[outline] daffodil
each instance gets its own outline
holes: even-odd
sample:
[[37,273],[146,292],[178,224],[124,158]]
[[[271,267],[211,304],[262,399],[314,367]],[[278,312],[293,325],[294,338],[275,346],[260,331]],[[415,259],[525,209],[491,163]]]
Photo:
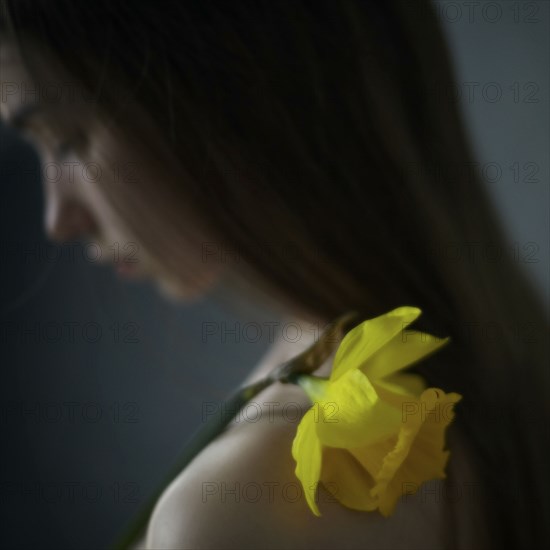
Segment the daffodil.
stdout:
[[379,510],[384,517],[392,514],[399,499],[405,493],[410,494],[425,481],[443,478],[450,451],[445,451],[445,430],[454,417],[453,407],[462,397],[456,393],[447,393],[437,388],[427,388],[421,376],[400,371],[436,351],[448,342],[448,338],[440,339],[428,334],[406,328],[422,313],[420,309],[413,307],[400,307],[376,318],[365,321],[350,331],[337,349],[329,379],[301,375],[297,380],[314,403],[299,424],[292,448],[292,454],[297,464],[295,472],[303,487],[308,505],[315,515],[320,515],[315,496],[319,481],[343,506],[362,511]]

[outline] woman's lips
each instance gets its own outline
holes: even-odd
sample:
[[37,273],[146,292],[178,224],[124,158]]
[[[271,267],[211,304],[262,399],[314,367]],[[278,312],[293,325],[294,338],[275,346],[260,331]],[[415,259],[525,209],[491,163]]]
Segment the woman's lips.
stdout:
[[135,278],[138,274],[138,262],[131,262],[121,261],[116,264],[116,271],[119,276],[126,278]]

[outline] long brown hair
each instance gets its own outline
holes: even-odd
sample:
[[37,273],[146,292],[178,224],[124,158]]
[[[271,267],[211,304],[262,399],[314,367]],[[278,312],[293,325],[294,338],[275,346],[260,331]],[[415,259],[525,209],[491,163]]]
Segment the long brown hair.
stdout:
[[[429,1],[242,0],[189,2],[20,0],[9,2],[11,23],[21,45],[42,43],[97,100],[97,104],[167,175],[174,211],[189,203],[217,238],[216,244],[227,246],[244,259],[234,266],[253,270],[258,280],[321,318],[332,318],[351,308],[370,318],[404,304],[416,305],[425,312],[418,327],[452,339],[452,345],[417,369],[433,385],[464,395],[455,424],[474,445],[479,472],[486,486],[487,520],[495,547],[538,548],[548,540],[547,443],[548,410],[543,398],[548,379],[547,321],[539,299],[521,270],[520,251],[509,248],[480,176],[469,169],[475,162],[452,93],[453,77],[448,49]],[[146,241],[151,235],[137,222],[135,232]],[[152,206],[144,200],[141,207],[146,216]],[[176,215],[171,238],[180,230]]]

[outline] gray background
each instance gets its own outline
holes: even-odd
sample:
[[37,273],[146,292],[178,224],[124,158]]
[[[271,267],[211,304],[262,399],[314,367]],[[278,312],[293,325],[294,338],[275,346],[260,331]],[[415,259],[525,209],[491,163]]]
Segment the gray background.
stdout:
[[479,161],[479,167],[488,177],[489,189],[508,231],[508,239],[511,246],[518,246],[531,261],[522,264],[537,286],[547,305],[550,299],[549,219],[550,203],[549,187],[550,133],[549,95],[550,3],[546,0],[535,2],[516,2],[511,0],[498,2],[434,2],[441,22],[446,30],[453,52],[456,68],[457,89],[461,91],[460,102]]
[[[0,127],[0,158],[4,169],[10,161],[21,168],[1,171],[3,198],[0,204],[2,277],[0,308],[2,367],[0,418],[3,440],[0,492],[3,509],[3,540],[6,547],[98,548],[106,545],[161,478],[191,432],[200,424],[203,403],[217,402],[246,375],[268,346],[267,330],[255,344],[241,334],[246,323],[275,321],[272,314],[244,304],[239,311],[220,306],[214,295],[186,308],[165,302],[150,285],[120,282],[109,269],[87,262],[77,248],[74,260],[66,254],[59,260],[47,261],[43,255],[52,250],[42,232],[42,198],[35,153],[9,131]],[[494,181],[488,185],[507,228],[510,243],[537,245],[535,261],[522,263],[540,291],[542,300],[549,301],[549,250],[548,129],[549,3],[543,2],[473,2],[435,2],[454,51],[460,100],[480,162]],[[229,335],[223,343],[220,333],[203,341],[203,322],[224,323],[228,329],[238,324],[239,339]],[[519,162],[518,180],[509,167]],[[497,180],[491,171],[497,167],[503,172]],[[493,94],[501,89],[502,97],[495,101]],[[68,323],[76,328],[71,337]],[[60,329],[58,341],[50,341]]]

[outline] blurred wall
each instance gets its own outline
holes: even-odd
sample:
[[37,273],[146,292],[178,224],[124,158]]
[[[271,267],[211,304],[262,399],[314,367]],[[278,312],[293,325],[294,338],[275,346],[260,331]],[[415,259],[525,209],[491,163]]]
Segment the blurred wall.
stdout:
[[550,304],[550,208],[549,165],[550,161],[549,104],[550,1],[471,1],[457,2],[442,0],[433,3],[450,42],[456,66],[456,88],[454,92],[464,114],[479,163],[475,168],[484,175],[508,234],[508,240],[514,255],[534,282],[547,306]]

